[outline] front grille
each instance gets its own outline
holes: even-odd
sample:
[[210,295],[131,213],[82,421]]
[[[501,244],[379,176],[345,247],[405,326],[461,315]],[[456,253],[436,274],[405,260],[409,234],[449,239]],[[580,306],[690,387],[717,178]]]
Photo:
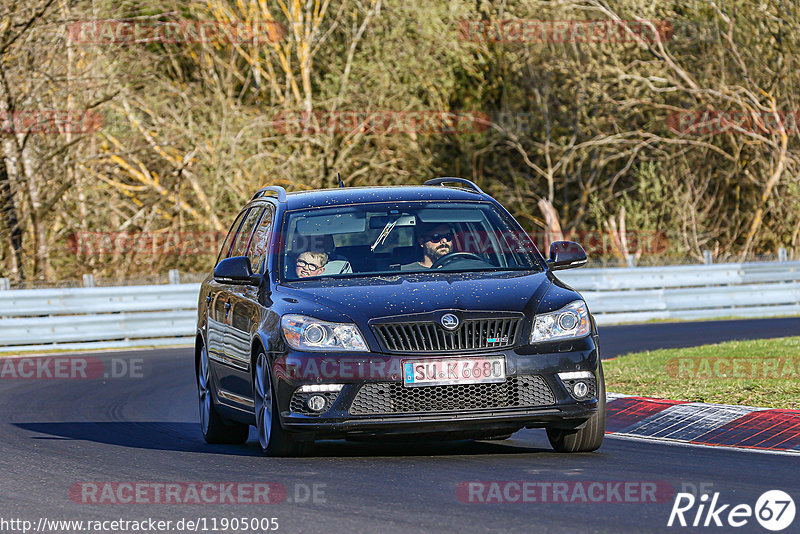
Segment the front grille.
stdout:
[[467,319],[454,331],[445,330],[435,322],[393,323],[376,324],[373,328],[378,338],[387,350],[393,352],[405,352],[420,351],[433,352],[487,349],[508,347],[514,345],[520,321],[518,318],[505,318],[501,319]]
[[510,376],[506,382],[456,385],[425,386],[408,388],[397,382],[367,383],[360,388],[349,410],[352,415],[369,415],[432,412],[446,412],[485,409],[546,406],[555,404],[555,398],[551,390],[542,377],[536,375]]

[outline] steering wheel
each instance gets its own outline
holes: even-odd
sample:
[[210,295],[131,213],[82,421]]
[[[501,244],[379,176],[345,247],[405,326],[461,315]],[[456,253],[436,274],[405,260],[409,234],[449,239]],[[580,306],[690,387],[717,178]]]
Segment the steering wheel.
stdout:
[[487,263],[484,258],[476,254],[468,252],[454,252],[441,257],[431,265],[431,269],[437,269],[460,259],[467,259],[479,261],[483,263]]

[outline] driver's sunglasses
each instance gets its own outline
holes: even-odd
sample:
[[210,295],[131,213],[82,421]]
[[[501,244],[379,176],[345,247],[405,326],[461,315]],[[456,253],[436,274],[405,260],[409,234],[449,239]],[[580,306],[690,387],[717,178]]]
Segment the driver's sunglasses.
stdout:
[[445,233],[438,233],[428,234],[424,236],[426,241],[434,242],[438,242],[442,239],[445,239],[447,241],[452,241],[454,236],[453,232],[447,232]]
[[321,266],[301,260],[297,260],[296,265],[301,268],[307,268],[308,270],[315,271],[321,268]]

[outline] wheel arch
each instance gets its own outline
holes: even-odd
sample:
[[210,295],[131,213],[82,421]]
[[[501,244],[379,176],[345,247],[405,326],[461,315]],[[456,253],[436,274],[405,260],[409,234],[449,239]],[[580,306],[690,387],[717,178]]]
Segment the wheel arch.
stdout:
[[254,381],[255,377],[256,359],[260,351],[267,354],[266,345],[263,340],[260,334],[256,333],[252,338],[250,354],[250,370],[251,376]]
[[201,349],[205,344],[205,341],[202,332],[198,331],[196,335],[195,342],[195,350],[194,361],[195,375],[197,375],[199,369],[199,365]]

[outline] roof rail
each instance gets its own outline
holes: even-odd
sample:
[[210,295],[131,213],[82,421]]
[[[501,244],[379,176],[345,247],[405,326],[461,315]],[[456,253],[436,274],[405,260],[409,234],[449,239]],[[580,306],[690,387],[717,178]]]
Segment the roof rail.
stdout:
[[423,185],[432,186],[439,185],[447,183],[456,183],[465,185],[477,193],[484,194],[484,192],[480,189],[478,185],[471,181],[463,178],[455,177],[441,177],[439,178],[431,179],[426,181]]
[[285,203],[287,198],[286,195],[286,190],[281,186],[268,186],[263,188],[262,188],[255,193],[251,200],[256,200],[254,199],[260,198],[266,195],[267,193],[272,192],[277,194],[278,202]]

